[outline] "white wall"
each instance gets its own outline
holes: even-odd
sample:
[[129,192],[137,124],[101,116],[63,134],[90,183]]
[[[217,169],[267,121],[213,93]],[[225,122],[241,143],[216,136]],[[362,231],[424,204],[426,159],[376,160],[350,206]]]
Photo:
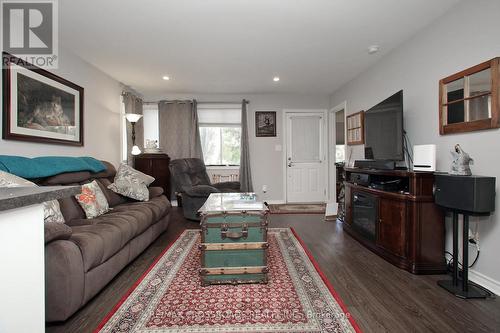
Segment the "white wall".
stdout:
[[7,140],[0,140],[0,154],[7,155],[18,155],[30,157],[49,155],[82,156],[90,156],[109,161],[116,165],[120,160],[120,105],[119,100],[122,89],[120,83],[90,64],[68,51],[61,49],[59,53],[59,69],[50,71],[84,88],[84,147],[76,147],[61,145],[35,143]]
[[[165,95],[159,96],[145,96],[145,101],[156,101],[162,99],[190,99],[195,98],[201,102],[230,102],[239,101],[244,98],[249,100],[248,109],[248,115],[251,166],[253,179],[254,191],[259,194],[261,200],[274,201],[279,201],[284,200],[283,167],[283,156],[284,152],[275,150],[276,145],[281,145],[283,148],[283,109],[328,109],[329,100],[327,95],[273,94],[196,94],[173,94],[165,93]],[[262,110],[277,111],[277,137],[255,137],[255,111],[260,111]],[[267,185],[267,193],[262,192],[262,185]]]
[[[430,26],[396,49],[367,71],[335,92],[330,99],[331,107],[347,100],[347,114],[368,109],[400,89],[404,89],[404,116],[405,126],[412,144],[436,143],[438,152],[437,166],[439,170],[448,171],[451,160],[450,152],[455,143],[460,143],[464,150],[470,153],[476,162],[472,168],[474,174],[497,176],[497,184],[500,183],[500,156],[498,145],[500,138],[500,129],[454,135],[440,136],[438,126],[438,83],[439,79],[500,55],[500,20],[498,16],[500,12],[500,1],[486,0],[464,1]],[[500,216],[496,212],[491,218],[472,219],[479,222],[481,255],[470,277],[500,293],[500,265],[497,257],[500,252]],[[353,151],[353,159],[363,159],[363,146],[356,146]],[[500,210],[500,195],[497,195],[496,206]],[[448,233],[447,247],[450,248],[450,238]],[[451,229],[448,221],[447,230]]]

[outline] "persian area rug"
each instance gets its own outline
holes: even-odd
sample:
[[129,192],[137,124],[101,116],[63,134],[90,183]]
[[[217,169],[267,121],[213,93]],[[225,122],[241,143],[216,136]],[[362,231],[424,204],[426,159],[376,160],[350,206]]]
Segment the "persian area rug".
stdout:
[[186,230],[172,246],[166,250],[136,284],[104,319],[95,332],[140,332],[144,333],[198,332],[208,333],[223,332],[306,332],[310,333],[329,332],[360,332],[359,328],[319,268],[292,229],[278,229],[270,228],[268,233],[269,249],[268,257],[269,277],[269,284],[223,285],[213,285],[202,288],[198,273],[201,252],[197,249],[201,238],[198,230]]
[[271,214],[325,214],[326,208],[326,204],[270,204],[269,209]]

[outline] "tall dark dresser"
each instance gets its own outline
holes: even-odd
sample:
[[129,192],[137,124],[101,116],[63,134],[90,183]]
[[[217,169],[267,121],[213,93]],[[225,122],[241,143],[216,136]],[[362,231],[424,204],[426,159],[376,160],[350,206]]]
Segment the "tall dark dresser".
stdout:
[[168,155],[161,153],[144,153],[134,157],[134,168],[146,174],[150,175],[156,179],[151,185],[161,187],[164,189],[164,193],[170,201],[171,190],[170,177],[169,163],[170,159]]

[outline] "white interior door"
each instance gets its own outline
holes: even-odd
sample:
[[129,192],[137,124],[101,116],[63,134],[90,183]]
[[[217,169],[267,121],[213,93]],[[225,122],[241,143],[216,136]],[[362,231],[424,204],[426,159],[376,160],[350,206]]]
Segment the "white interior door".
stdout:
[[309,112],[293,113],[286,113],[286,188],[287,202],[324,202],[326,198],[326,186],[327,188],[326,176],[325,135],[325,116],[324,112]]

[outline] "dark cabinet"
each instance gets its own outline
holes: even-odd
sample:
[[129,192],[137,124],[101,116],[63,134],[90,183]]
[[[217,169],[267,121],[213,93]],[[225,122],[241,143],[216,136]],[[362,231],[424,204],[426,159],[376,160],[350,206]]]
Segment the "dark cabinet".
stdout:
[[150,175],[156,179],[151,185],[161,187],[164,189],[164,194],[170,199],[171,190],[169,165],[170,159],[168,155],[164,154],[149,154],[145,153],[134,157],[134,168],[146,174]]
[[[446,264],[444,258],[444,246],[445,228],[443,211],[435,205],[433,195],[434,174],[423,172],[370,170],[346,168],[345,196],[346,218],[343,224],[343,230],[369,249],[393,264],[414,274],[446,273]],[[377,181],[385,177],[400,180],[402,190],[384,190],[376,187]],[[355,177],[351,177],[351,173],[369,175],[367,182],[361,185],[356,182]]]
[[381,199],[379,202],[379,215],[377,239],[377,245],[381,247],[395,255],[402,257],[406,257],[405,245],[406,243],[406,206],[405,202],[388,199]]

